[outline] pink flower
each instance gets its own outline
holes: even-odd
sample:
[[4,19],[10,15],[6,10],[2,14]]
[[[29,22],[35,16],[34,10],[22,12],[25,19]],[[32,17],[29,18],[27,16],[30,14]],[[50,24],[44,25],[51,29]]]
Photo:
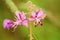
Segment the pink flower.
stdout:
[[9,29],[14,23],[10,20],[9,19],[5,19],[3,22],[3,27],[7,29]]
[[3,27],[7,29],[11,28],[10,27],[14,28],[13,31],[14,32],[18,25],[23,25],[27,27],[28,27],[28,21],[26,17],[24,12],[20,13],[21,12],[17,11],[16,11],[15,15],[16,13],[15,20],[16,21],[13,21],[6,19],[3,21]]
[[38,10],[37,12],[36,10],[36,14],[33,10],[31,15],[29,19],[29,20],[34,21],[35,21],[35,25],[38,25],[39,23],[42,24],[41,20],[45,18],[46,16],[47,15],[42,13],[44,12],[42,10]]
[[16,11],[16,17],[17,15],[16,22],[18,24],[23,25],[27,27],[28,27],[28,21],[26,17],[24,12],[20,13],[19,11]]

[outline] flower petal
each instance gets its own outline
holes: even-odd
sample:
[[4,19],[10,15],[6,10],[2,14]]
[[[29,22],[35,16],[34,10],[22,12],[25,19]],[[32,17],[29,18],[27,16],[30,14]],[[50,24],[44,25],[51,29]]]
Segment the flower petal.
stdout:
[[22,20],[16,20],[15,24],[17,25],[21,25]]
[[31,16],[35,17],[36,15],[34,11],[30,12],[32,13]]
[[3,27],[7,29],[9,29],[14,23],[11,21],[7,19],[6,18],[3,22]]
[[20,12],[18,11],[16,11],[16,15],[18,18],[19,20],[20,18]]
[[44,19],[46,16],[46,14],[43,14],[41,17],[41,19]]
[[40,10],[37,15],[37,17],[41,17],[43,15],[43,11],[41,10]]
[[26,26],[27,28],[28,26],[28,20],[27,19],[22,21],[22,25]]
[[30,16],[29,20],[33,21],[34,20],[36,19],[32,16]]
[[26,19],[25,13],[23,11],[21,15],[22,20]]
[[40,22],[40,19],[36,18],[36,20],[35,20],[37,24]]

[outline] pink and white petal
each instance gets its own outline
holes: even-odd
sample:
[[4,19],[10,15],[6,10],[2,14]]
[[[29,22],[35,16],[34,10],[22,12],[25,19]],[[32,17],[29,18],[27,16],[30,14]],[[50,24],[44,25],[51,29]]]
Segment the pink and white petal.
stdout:
[[36,15],[34,11],[32,11],[31,14],[31,16],[35,17]]
[[43,14],[41,17],[41,19],[44,19],[46,16],[46,14]]
[[40,19],[35,18],[37,19],[35,20],[37,24],[40,22]]
[[36,19],[32,16],[30,16],[29,20],[32,21]]
[[26,19],[25,13],[23,11],[21,15],[22,20]]
[[22,21],[22,25],[23,25],[27,27],[28,27],[28,20],[24,20]]
[[37,15],[37,17],[41,17],[43,15],[43,11],[41,10],[40,10]]
[[16,13],[15,13],[19,20],[20,18],[20,11],[16,11]]
[[20,25],[22,21],[23,20],[16,20],[15,24],[18,25]]

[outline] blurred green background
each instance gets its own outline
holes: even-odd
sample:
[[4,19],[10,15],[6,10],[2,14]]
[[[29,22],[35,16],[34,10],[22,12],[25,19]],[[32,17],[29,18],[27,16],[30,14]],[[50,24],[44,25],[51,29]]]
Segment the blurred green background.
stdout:
[[[45,20],[43,20],[43,26],[37,25],[39,26],[35,28],[33,24],[32,25],[32,31],[33,33],[32,32],[33,36],[34,39],[32,40],[60,40],[60,0],[32,0],[30,1],[38,7],[42,8],[46,11],[48,12],[46,12],[47,16]],[[29,29],[25,27],[21,26],[18,26],[15,32],[11,32],[11,30],[9,31],[4,29],[3,26],[3,20],[7,18],[8,19],[13,20],[14,16],[14,13],[12,12],[11,11],[7,4],[6,4],[5,0],[0,0],[0,40],[29,40]],[[20,11],[24,11],[27,12],[26,9],[25,9],[21,7],[22,3],[23,3],[23,4],[27,2],[29,0],[12,0],[18,8]],[[7,1],[8,0],[6,0],[6,1]]]

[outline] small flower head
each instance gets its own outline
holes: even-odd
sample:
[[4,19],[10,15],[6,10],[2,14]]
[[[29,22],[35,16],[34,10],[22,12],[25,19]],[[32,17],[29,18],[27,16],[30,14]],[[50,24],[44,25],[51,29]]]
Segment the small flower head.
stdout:
[[26,17],[24,12],[15,11],[17,12],[15,13],[16,15],[14,19],[16,20],[12,22],[11,20],[5,19],[3,22],[3,27],[7,29],[9,29],[11,27],[15,28],[13,29],[13,33],[14,32],[18,25],[23,25],[27,27],[28,27],[28,21]]
[[17,23],[25,26],[28,27],[28,21],[24,12],[21,12],[21,14],[18,10],[16,13],[17,19],[16,17],[16,21]]
[[9,29],[14,23],[10,20],[9,19],[5,19],[3,22],[3,26],[5,29]]
[[28,21],[26,17],[24,12],[22,12],[21,17],[22,23],[21,21],[22,25],[23,25],[27,27],[28,27]]
[[41,20],[45,18],[46,16],[47,15],[42,13],[44,12],[42,10],[38,10],[37,12],[36,10],[36,14],[33,10],[31,13],[32,13],[29,19],[29,20],[34,21],[35,21],[35,25],[39,25],[38,24],[42,25],[42,24]]

